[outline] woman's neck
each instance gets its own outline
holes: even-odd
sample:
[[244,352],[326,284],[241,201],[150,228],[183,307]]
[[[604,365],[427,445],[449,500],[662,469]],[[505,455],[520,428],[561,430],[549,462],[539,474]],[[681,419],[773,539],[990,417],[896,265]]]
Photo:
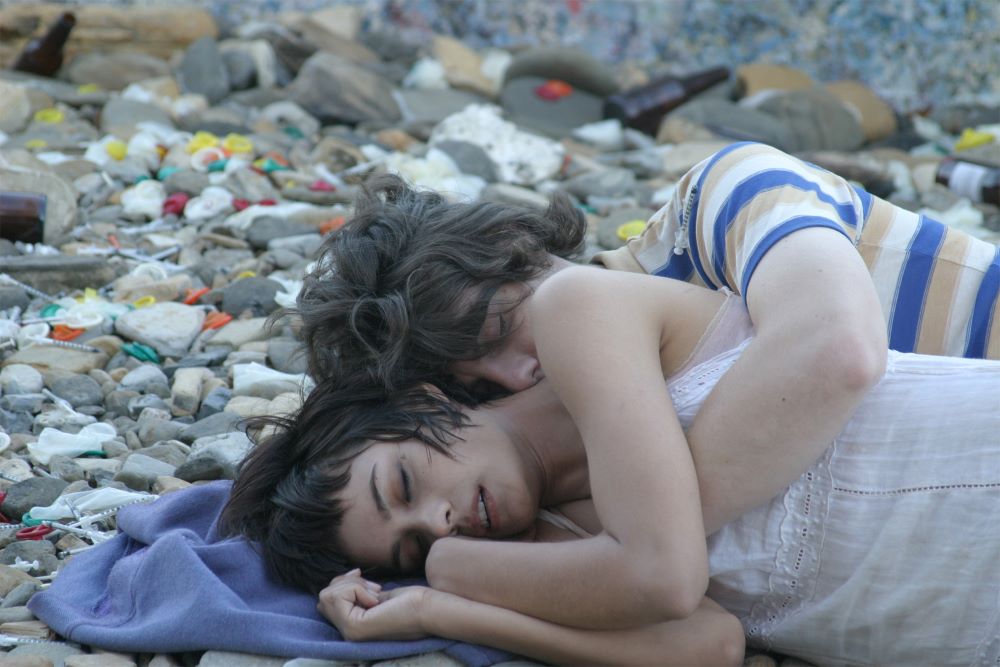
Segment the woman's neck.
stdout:
[[506,432],[510,440],[523,456],[531,474],[537,475],[540,503],[541,507],[590,497],[589,476],[585,449],[575,424],[548,382],[543,381],[530,388],[498,401],[484,409],[492,413],[498,426]]

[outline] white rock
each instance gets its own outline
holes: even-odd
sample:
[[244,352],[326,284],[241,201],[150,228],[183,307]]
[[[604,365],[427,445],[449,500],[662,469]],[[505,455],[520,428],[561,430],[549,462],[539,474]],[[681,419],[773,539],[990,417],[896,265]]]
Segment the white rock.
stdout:
[[210,458],[222,464],[230,475],[234,474],[237,467],[253,447],[253,443],[243,431],[232,431],[226,433],[199,438],[192,443],[191,451],[188,461],[204,458]]
[[40,393],[44,385],[44,379],[41,373],[31,366],[24,364],[12,364],[0,370],[0,393],[7,394],[15,394]]
[[211,340],[213,345],[232,345],[235,349],[248,342],[266,340],[269,336],[266,326],[267,318],[262,317],[243,320],[234,320],[218,330]]
[[486,183],[482,178],[462,173],[452,159],[441,150],[431,148],[423,159],[403,153],[394,153],[385,160],[386,169],[398,174],[418,188],[424,188],[436,191],[452,201],[461,201],[478,199]]
[[503,182],[524,185],[531,185],[555,175],[563,167],[564,149],[561,144],[545,138],[519,130],[516,125],[502,119],[500,108],[493,105],[469,105],[465,109],[446,118],[435,127],[430,139],[430,144],[449,139],[469,142],[482,147],[496,165],[499,179]]
[[205,317],[204,311],[200,308],[172,302],[162,302],[126,313],[118,318],[115,323],[115,329],[118,334],[130,339],[153,347],[161,356],[181,356],[185,354],[200,331]]
[[572,131],[572,136],[595,146],[604,151],[618,151],[624,149],[625,141],[623,128],[619,119],[609,119],[580,126]]
[[233,396],[252,396],[271,399],[283,393],[296,392],[308,393],[314,385],[313,381],[305,374],[293,374],[283,373],[256,363],[248,363],[232,366]]
[[131,370],[121,379],[120,384],[123,389],[131,389],[139,391],[145,391],[150,384],[168,384],[168,379],[159,366],[154,364],[143,364]]
[[7,133],[14,133],[24,130],[31,118],[31,105],[26,88],[14,83],[0,80],[0,131]]

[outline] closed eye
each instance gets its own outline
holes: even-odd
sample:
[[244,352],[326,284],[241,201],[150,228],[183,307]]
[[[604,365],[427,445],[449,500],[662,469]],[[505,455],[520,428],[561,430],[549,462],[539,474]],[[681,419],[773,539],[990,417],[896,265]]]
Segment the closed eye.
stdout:
[[399,466],[403,491],[403,500],[408,506],[412,500],[412,482],[409,474],[401,462],[400,461]]

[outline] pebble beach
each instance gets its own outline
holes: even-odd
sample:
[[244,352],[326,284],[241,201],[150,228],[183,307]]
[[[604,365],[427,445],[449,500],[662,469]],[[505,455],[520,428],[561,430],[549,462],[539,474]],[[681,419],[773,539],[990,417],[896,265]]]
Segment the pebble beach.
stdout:
[[[994,243],[1000,242],[999,196],[942,178],[942,163],[956,160],[1000,175],[1000,82],[996,76],[1000,6],[967,2],[965,14],[942,10],[933,21],[885,14],[886,22],[921,23],[930,41],[958,28],[967,31],[961,72],[952,76],[938,60],[949,57],[945,47],[918,69],[919,52],[868,52],[868,62],[901,61],[898,77],[879,69],[869,77],[841,40],[820,53],[818,32],[876,21],[849,2],[797,3],[795,53],[761,45],[785,18],[766,15],[751,46],[692,36],[684,57],[666,59],[672,49],[633,24],[634,38],[610,39],[636,18],[630,3],[530,3],[521,19],[479,3],[463,20],[427,3],[217,3],[209,5],[0,3],[0,192],[45,198],[44,232],[35,240],[0,231],[0,664],[17,666],[274,667],[462,665],[442,652],[370,664],[209,651],[183,654],[122,654],[64,640],[33,615],[26,605],[73,557],[114,536],[116,511],[198,483],[232,478],[253,444],[238,425],[248,416],[293,414],[312,385],[294,318],[287,315],[322,243],[350,220],[353,197],[367,176],[388,170],[455,200],[484,199],[526,206],[545,206],[550,192],[566,191],[588,218],[588,254],[622,246],[671,197],[675,183],[694,164],[736,140],[765,142],[853,180],[878,196]],[[607,99],[670,75],[679,77],[721,66],[726,75],[642,131],[604,113]],[[17,55],[67,10],[76,16],[62,66],[50,77],[12,69]],[[678,27],[746,18],[732,3],[675,3],[653,15]],[[744,667],[807,667],[800,660],[750,651]],[[614,28],[585,47],[605,19]],[[542,27],[525,37],[531,12]],[[916,1],[910,11],[932,13]]]

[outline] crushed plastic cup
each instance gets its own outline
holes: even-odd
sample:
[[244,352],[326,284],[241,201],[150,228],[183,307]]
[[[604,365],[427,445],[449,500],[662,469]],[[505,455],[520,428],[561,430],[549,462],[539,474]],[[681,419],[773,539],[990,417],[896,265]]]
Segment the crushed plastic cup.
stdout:
[[157,281],[166,280],[169,276],[165,268],[161,265],[151,262],[145,262],[134,267],[128,274],[136,277],[145,277]]
[[155,219],[161,215],[163,204],[167,196],[164,187],[159,181],[151,180],[146,180],[124,190],[120,198],[124,213],[128,215],[142,215],[150,219]]
[[18,345],[19,349],[24,349],[34,344],[37,337],[47,337],[51,331],[51,327],[46,323],[40,322],[21,326],[15,338]]
[[110,424],[100,422],[86,425],[77,433],[69,433],[53,428],[44,428],[36,441],[27,445],[30,456],[43,465],[48,465],[52,456],[59,455],[74,457],[89,451],[101,450],[103,443],[116,437],[116,429]]
[[211,218],[219,215],[232,209],[233,196],[227,189],[217,186],[209,186],[204,189],[200,195],[191,199],[185,209],[185,217],[191,220],[199,220]]

